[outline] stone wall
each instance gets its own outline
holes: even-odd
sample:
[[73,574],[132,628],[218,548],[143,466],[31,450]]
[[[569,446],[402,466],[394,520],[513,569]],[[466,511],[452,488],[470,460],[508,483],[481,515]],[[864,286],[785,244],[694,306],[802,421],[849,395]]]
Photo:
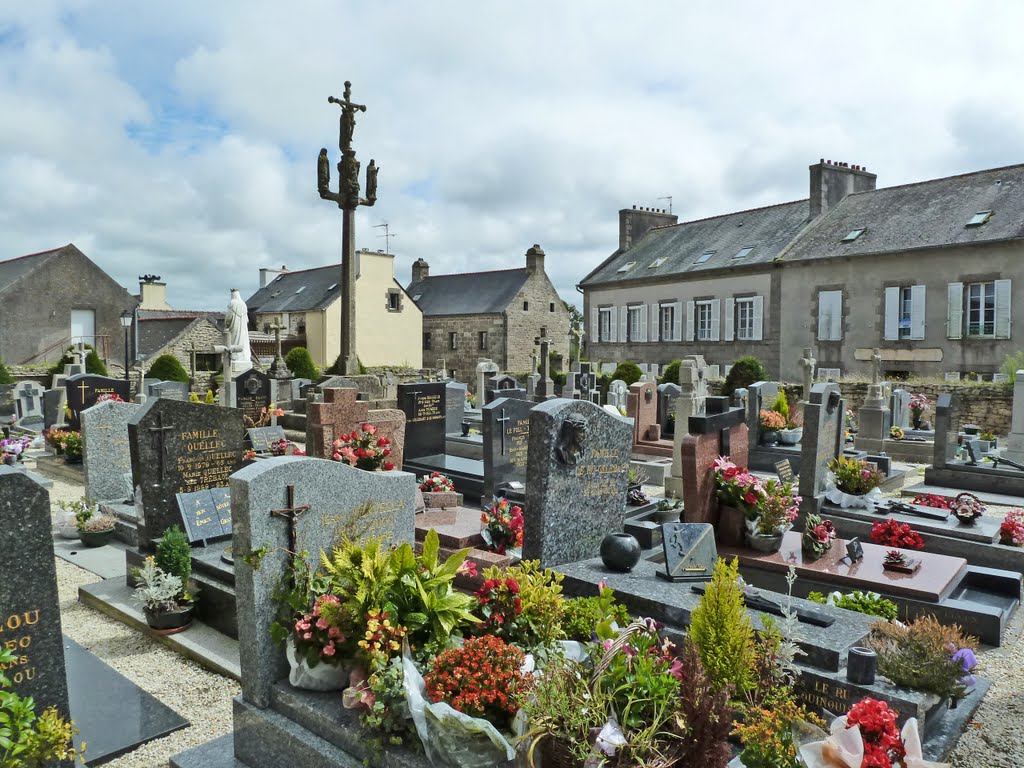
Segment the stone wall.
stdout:
[[503,360],[496,357],[492,358],[503,370],[516,373],[530,372],[532,353],[537,349],[533,343],[543,329],[551,342],[551,351],[561,355],[568,361],[570,319],[569,312],[542,269],[529,276],[523,287],[507,308],[508,342],[507,357]]
[[[470,383],[475,380],[475,369],[480,358],[488,358],[495,361],[501,368],[505,357],[504,316],[498,313],[470,315],[445,315],[423,316],[423,334],[431,333],[431,349],[424,348],[422,355],[423,368],[434,370],[439,360],[444,359],[447,371],[456,371],[456,379]],[[479,333],[487,331],[487,349],[480,349]],[[456,349],[451,349],[450,333],[457,333]]]

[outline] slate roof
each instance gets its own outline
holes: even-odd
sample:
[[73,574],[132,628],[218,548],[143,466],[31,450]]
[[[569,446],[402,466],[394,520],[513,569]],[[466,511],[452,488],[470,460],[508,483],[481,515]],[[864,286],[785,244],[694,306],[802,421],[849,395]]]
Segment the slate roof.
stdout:
[[[580,286],[591,286],[767,263],[773,261],[807,225],[809,216],[809,200],[802,200],[655,228],[646,233],[632,248],[614,253],[580,282]],[[753,249],[741,258],[734,258],[744,248]],[[632,261],[634,265],[626,272],[617,271]],[[713,254],[701,263],[701,256],[709,253]]]
[[223,313],[200,311],[178,310],[140,310],[138,312],[138,349],[139,353],[148,355],[164,347],[192,325],[197,319],[204,318],[218,327],[223,326]]
[[0,262],[0,293],[16,281],[40,268],[53,257],[63,253],[69,249],[78,250],[73,244],[68,244],[60,248],[27,255],[5,261]]
[[[1024,165],[1016,165],[849,195],[823,217],[784,254],[784,261],[791,261],[908,251],[913,249],[945,247],[1024,238]],[[967,227],[967,223],[977,212],[993,211],[991,218],[981,226]],[[851,242],[841,242],[850,232],[865,227],[864,233]]]
[[527,281],[528,273],[525,268],[471,273],[429,276],[423,280],[411,283],[405,290],[426,316],[445,315],[467,315],[503,312]]
[[341,276],[341,266],[336,264],[312,269],[284,272],[245,301],[250,312],[263,313],[300,312],[324,309],[338,299]]

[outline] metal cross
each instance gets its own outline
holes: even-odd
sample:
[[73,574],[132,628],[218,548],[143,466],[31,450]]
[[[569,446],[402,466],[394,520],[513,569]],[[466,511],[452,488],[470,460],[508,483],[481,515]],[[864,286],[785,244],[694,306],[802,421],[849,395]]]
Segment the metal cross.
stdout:
[[495,418],[495,423],[499,425],[500,435],[500,452],[502,456],[505,455],[505,430],[502,425],[506,422],[510,421],[509,417],[505,416],[505,408],[500,409],[501,418]]
[[296,556],[297,542],[296,520],[299,516],[310,509],[310,504],[295,506],[295,488],[294,484],[287,485],[287,506],[281,509],[271,510],[271,515],[285,519],[288,523],[289,548],[289,552],[292,557]]
[[156,416],[157,420],[157,426],[147,428],[151,435],[151,439],[159,443],[158,465],[161,482],[164,478],[164,456],[166,452],[166,446],[164,440],[164,433],[168,432],[174,429],[173,425],[163,425],[163,412],[158,412]]

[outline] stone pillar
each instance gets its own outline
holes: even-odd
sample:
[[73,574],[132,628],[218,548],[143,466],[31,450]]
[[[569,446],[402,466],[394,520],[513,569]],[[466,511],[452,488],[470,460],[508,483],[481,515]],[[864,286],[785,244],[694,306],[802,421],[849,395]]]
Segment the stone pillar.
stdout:
[[[1024,461],[1024,370],[1016,372],[1015,376],[1010,434],[1007,439],[1007,445],[1001,456],[1019,463]],[[938,432],[935,438],[938,439]]]

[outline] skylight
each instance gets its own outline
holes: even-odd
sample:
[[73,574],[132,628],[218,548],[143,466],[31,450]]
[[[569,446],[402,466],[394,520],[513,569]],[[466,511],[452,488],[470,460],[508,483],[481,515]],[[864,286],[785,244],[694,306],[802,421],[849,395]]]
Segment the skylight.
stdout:
[[984,225],[991,218],[993,211],[989,210],[976,212],[973,217],[966,224],[967,227],[974,227]]
[[752,246],[748,247],[743,247],[735,254],[733,258],[736,259],[744,258],[752,252],[753,248]]
[[416,294],[412,297],[413,301],[417,301],[421,298],[422,294]]
[[623,273],[627,272],[635,266],[636,262],[635,261],[631,261],[626,263],[617,270],[618,273]]
[[295,292],[296,295],[300,293],[304,290],[306,286],[300,286]]
[[667,259],[667,257],[660,257],[655,259],[652,263],[648,265],[648,268],[656,268],[661,266]]
[[337,283],[333,283],[327,290],[329,291],[334,290],[338,285]]
[[706,252],[699,257],[696,262],[697,264],[701,264],[706,262],[714,255],[715,251]]
[[858,228],[850,231],[846,236],[842,238],[841,242],[851,242],[855,240],[865,232],[867,228]]

